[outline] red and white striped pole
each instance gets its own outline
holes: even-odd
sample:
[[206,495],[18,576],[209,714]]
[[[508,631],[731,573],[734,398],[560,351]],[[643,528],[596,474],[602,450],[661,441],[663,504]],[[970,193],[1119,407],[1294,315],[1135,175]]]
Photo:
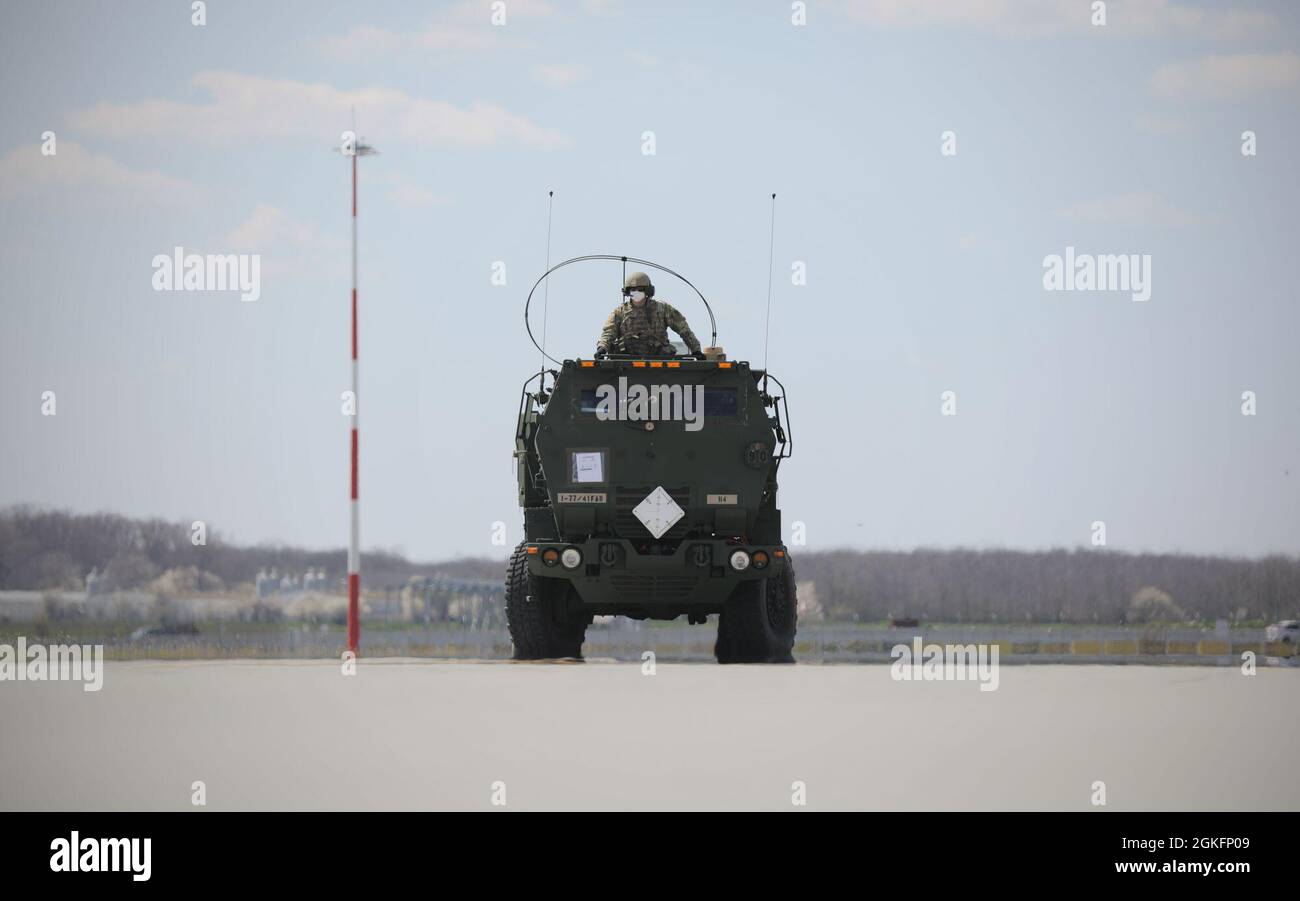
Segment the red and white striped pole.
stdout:
[[352,202],[351,207],[351,269],[352,277],[351,300],[351,366],[352,424],[350,438],[350,536],[348,554],[348,649],[355,654],[359,651],[360,631],[359,602],[360,589],[359,502],[359,395],[358,372],[358,299],[357,276],[357,157],[376,153],[373,147],[361,143],[352,132],[344,137],[343,152],[351,157]]

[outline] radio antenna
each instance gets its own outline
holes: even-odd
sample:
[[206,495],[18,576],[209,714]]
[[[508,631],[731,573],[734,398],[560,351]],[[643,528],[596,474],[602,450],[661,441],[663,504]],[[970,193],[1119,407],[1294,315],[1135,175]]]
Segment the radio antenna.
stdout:
[[769,268],[768,279],[764,353],[764,364],[763,368],[765,377],[768,367],[768,351],[770,335],[770,319],[772,296],[775,217],[775,200],[776,196],[774,192],[771,196],[771,221],[769,247]]
[[[541,371],[545,370],[546,355],[545,350],[549,300],[549,279],[544,290],[544,309],[542,339],[542,358],[540,363]],[[554,191],[550,190],[548,194],[548,209],[546,255],[546,270],[550,269],[553,200]],[[539,386],[540,391],[545,386]]]
[[711,347],[717,345],[717,324],[711,305],[695,285],[679,273],[667,267],[645,259],[609,254],[589,254],[562,261],[549,268],[534,284],[528,293],[525,304],[524,314],[526,331],[531,341],[544,357],[557,365],[562,365],[562,361],[551,356],[545,352],[531,326],[530,313],[532,301],[538,288],[555,272],[562,268],[578,263],[598,260],[607,261],[622,262],[625,269],[628,262],[650,268],[676,278],[693,291],[706,309],[710,322]]

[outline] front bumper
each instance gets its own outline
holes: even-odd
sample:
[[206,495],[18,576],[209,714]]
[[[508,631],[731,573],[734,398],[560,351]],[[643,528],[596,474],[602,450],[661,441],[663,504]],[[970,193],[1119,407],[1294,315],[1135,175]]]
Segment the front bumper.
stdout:
[[[739,582],[763,579],[782,571],[787,562],[786,549],[779,545],[741,545],[722,539],[684,539],[673,554],[642,555],[625,539],[593,538],[583,542],[529,542],[528,571],[539,577],[571,580],[584,605],[602,609],[637,608],[658,608],[683,609],[701,607],[719,609]],[[548,548],[561,552],[573,547],[583,555],[577,568],[567,569],[560,562],[549,566],[543,561]],[[751,564],[743,570],[735,570],[728,560],[737,549],[750,554]],[[753,559],[760,551],[767,555],[768,563],[762,567],[755,566]]]

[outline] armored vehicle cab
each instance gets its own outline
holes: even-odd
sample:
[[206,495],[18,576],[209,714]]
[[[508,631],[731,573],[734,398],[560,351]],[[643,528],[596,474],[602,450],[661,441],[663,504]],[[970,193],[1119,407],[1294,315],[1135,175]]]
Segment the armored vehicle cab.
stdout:
[[[777,498],[779,462],[790,454],[785,400],[767,389],[777,379],[745,362],[726,360],[711,347],[702,355],[631,355],[614,352],[601,359],[567,359],[531,378],[524,386],[517,423],[515,453],[525,538],[512,554],[507,576],[506,609],[516,659],[579,657],[587,626],[597,614],[669,620],[685,615],[691,623],[705,623],[709,614],[720,614],[715,654],[720,662],[792,662],[797,606],[793,568],[782,534]],[[632,261],[673,274],[649,261]]]

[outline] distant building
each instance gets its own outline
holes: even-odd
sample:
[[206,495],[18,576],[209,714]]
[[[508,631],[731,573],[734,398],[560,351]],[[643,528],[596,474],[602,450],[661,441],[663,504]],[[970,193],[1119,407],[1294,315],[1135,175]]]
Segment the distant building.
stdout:
[[300,577],[294,574],[286,573],[282,577],[274,567],[270,572],[259,570],[255,579],[255,584],[257,597],[264,598],[279,594],[290,594],[304,592],[328,592],[331,586],[329,577],[323,568],[317,569],[308,568]]
[[259,570],[255,580],[256,595],[260,599],[268,597],[276,593],[278,589],[279,580],[273,568],[269,574],[264,570]]

